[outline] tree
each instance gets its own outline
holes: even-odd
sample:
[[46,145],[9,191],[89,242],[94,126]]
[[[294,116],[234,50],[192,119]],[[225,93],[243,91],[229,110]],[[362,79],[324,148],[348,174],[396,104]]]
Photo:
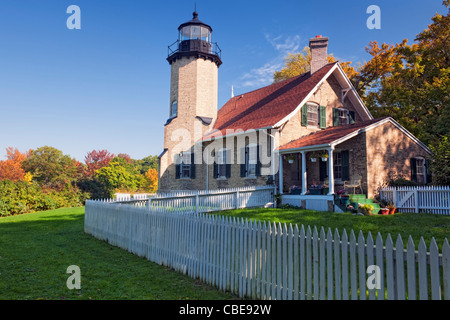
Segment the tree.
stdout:
[[129,155],[125,153],[120,153],[116,156],[123,159],[128,163],[129,163],[129,164],[133,162],[133,161]]
[[431,159],[431,170],[433,177],[433,184],[438,185],[450,185],[450,136],[444,136],[439,143],[430,147],[433,153],[433,157]]
[[31,151],[30,155],[22,162],[24,170],[30,172],[33,176],[33,180],[37,181],[41,186],[58,189],[63,189],[65,185],[74,181],[77,170],[76,164],[76,160],[67,155],[65,155],[59,150],[55,148],[46,146]]
[[110,162],[115,156],[115,155],[111,153],[106,150],[93,150],[86,155],[85,160],[86,168],[85,173],[87,177],[89,177],[93,176],[95,171],[108,165]]
[[96,180],[100,182],[108,193],[111,198],[115,192],[134,192],[139,190],[144,183],[144,177],[136,169],[133,164],[129,163],[123,158],[117,156],[110,161],[109,165],[100,169],[96,171],[94,176]]
[[155,193],[157,191],[158,185],[158,171],[155,169],[154,168],[150,168],[144,175],[145,179],[145,182],[143,186],[145,190],[151,193]]
[[17,148],[8,147],[6,150],[7,156],[7,160],[3,161],[0,161],[0,180],[22,181],[30,181],[31,177],[31,173],[26,173],[22,166],[22,162],[30,155],[30,151],[21,154]]
[[149,156],[144,158],[140,160],[136,160],[135,163],[137,170],[139,170],[141,174],[145,174],[148,170],[152,168],[158,171],[159,163],[159,161],[158,156],[154,155],[156,156]]
[[[285,59],[285,66],[279,71],[274,71],[274,82],[277,82],[300,75],[309,71],[310,69],[311,55],[309,47],[305,47],[300,53],[288,53],[288,55]],[[356,80],[358,75],[357,71],[351,64],[351,62],[340,62],[340,66],[342,67],[344,71],[352,82]],[[327,58],[329,64],[337,61],[331,53]]]
[[[359,87],[367,87],[367,94],[362,97],[374,117],[392,116],[428,146],[440,144],[441,138],[450,134],[450,18],[449,13],[445,16],[437,14],[432,19],[432,23],[415,38],[416,43],[409,45],[407,39],[396,45],[382,44],[371,42],[366,50],[373,58],[363,66],[360,71]],[[448,8],[449,2],[444,0],[443,4]]]

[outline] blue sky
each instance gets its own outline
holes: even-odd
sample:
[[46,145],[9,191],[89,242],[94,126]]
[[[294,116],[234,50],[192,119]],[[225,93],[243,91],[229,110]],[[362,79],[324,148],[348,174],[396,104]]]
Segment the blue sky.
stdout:
[[[301,51],[316,34],[329,37],[328,51],[343,61],[362,62],[370,59],[364,48],[373,40],[394,44],[406,38],[412,42],[417,34],[427,27],[436,12],[442,14],[446,12],[441,0],[369,0],[316,1],[310,0],[209,1],[203,0],[181,1],[117,0],[0,0],[0,160],[5,159],[6,148],[11,146],[23,151],[49,145],[82,162],[88,151],[104,149],[116,154],[125,152],[135,159],[158,154],[163,150],[163,126],[168,117],[169,101],[170,66],[166,60],[168,46],[177,39],[177,29],[180,24],[191,19],[195,1],[200,19],[213,27],[213,41],[218,43],[222,51],[223,63],[219,69],[219,108],[229,99],[232,85],[236,95],[270,84],[273,71],[280,69],[287,53]],[[81,30],[70,30],[66,27],[67,9],[72,4],[81,8]],[[369,30],[365,23],[370,15],[365,12],[369,5],[378,5],[381,10],[381,30]]]

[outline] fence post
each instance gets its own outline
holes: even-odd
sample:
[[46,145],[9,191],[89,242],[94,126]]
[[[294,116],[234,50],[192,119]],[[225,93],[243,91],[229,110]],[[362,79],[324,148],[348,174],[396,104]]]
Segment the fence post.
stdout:
[[398,192],[396,186],[393,191],[393,199],[392,197],[393,201],[393,203],[397,208],[397,200]]
[[239,191],[237,190],[235,194],[235,209],[239,209]]
[[415,213],[419,213],[419,195],[418,188],[415,188],[414,192],[415,202]]
[[196,207],[196,211],[195,211],[197,215],[199,212],[199,194],[197,190],[195,199]]

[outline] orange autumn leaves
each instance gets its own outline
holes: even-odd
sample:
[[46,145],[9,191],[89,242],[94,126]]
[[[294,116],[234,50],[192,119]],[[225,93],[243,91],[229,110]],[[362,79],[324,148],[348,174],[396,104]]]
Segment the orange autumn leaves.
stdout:
[[145,187],[152,192],[156,192],[158,187],[158,172],[156,169],[152,168],[150,168],[144,174],[146,182],[145,183]]
[[26,172],[22,167],[22,162],[30,155],[31,151],[30,150],[22,154],[17,148],[9,147],[6,150],[7,154],[6,159],[8,160],[0,161],[0,180],[23,181],[31,182],[32,176],[31,174]]

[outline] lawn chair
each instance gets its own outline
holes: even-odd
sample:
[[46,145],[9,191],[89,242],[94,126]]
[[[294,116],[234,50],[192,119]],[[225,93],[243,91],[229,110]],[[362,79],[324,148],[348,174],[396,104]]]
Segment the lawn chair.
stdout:
[[361,192],[361,194],[363,194],[362,183],[362,177],[358,174],[354,175],[353,175],[351,179],[346,181],[344,181],[344,187],[345,189],[349,188],[353,188],[353,194],[355,194],[356,187],[357,188],[359,188]]

